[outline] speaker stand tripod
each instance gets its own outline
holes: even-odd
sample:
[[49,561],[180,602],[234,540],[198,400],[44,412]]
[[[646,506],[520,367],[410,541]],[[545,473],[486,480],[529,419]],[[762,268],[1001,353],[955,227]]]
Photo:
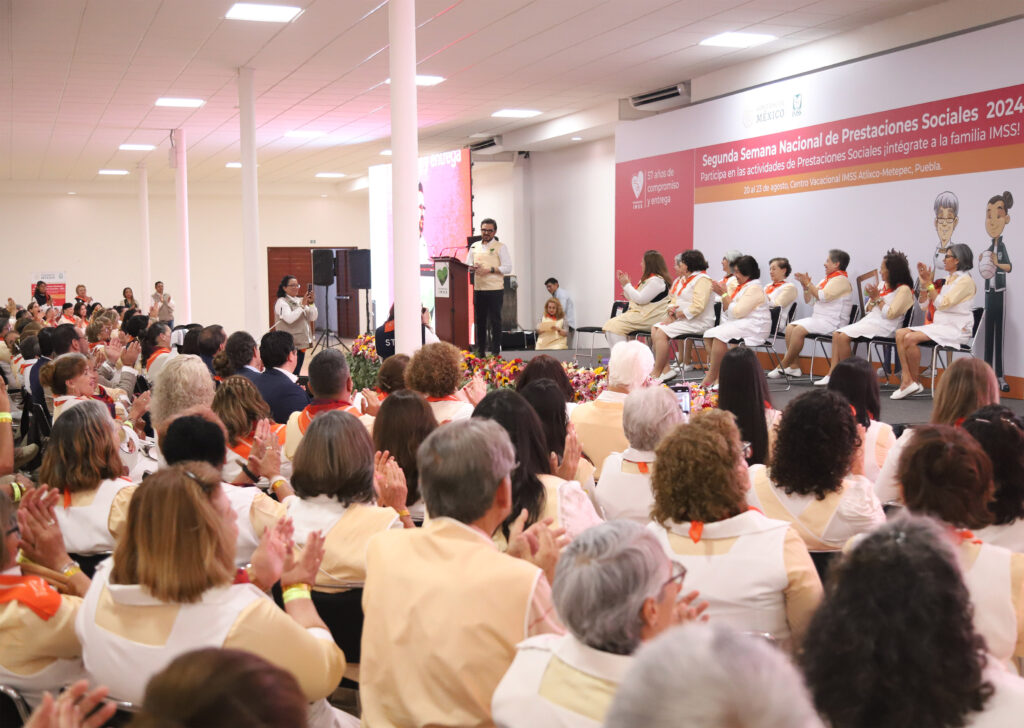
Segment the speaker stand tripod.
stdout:
[[[328,311],[326,324],[311,349],[309,356],[311,358],[319,348],[327,349],[339,344],[345,351],[351,354],[351,350],[336,333],[330,330],[329,324],[330,316]],[[329,285],[320,286],[323,290],[323,298],[326,303]]]

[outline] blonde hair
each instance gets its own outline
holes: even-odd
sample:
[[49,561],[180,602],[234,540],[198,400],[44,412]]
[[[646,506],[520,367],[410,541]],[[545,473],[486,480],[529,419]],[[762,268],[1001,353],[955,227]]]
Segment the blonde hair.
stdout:
[[555,319],[560,319],[564,318],[564,310],[561,303],[557,297],[551,297],[544,303],[544,315],[547,315],[547,309],[550,304],[554,303],[556,307]]
[[240,439],[248,436],[259,420],[270,417],[270,408],[252,382],[243,376],[233,375],[223,379],[214,396],[211,407],[226,428],[229,446],[237,445]]
[[158,425],[179,412],[195,405],[211,406],[214,396],[214,382],[206,366],[197,355],[179,355],[168,360],[160,372],[153,387],[150,409],[154,424]]
[[113,421],[106,406],[95,400],[88,400],[67,408],[54,424],[45,451],[39,473],[40,482],[71,492],[86,491],[96,489],[102,481],[119,477],[124,469],[119,456],[119,447],[113,432]]
[[208,464],[197,462],[186,462],[158,470],[147,478],[132,497],[124,533],[116,548],[110,579],[111,584],[135,584],[145,587],[155,599],[170,603],[196,603],[209,588],[230,584],[235,576],[235,545],[223,516],[212,503],[212,498],[221,486],[219,473]]
[[1000,399],[998,382],[991,367],[982,360],[972,357],[956,359],[944,372],[935,389],[935,397],[930,423],[954,425],[958,420],[987,405],[999,403]]

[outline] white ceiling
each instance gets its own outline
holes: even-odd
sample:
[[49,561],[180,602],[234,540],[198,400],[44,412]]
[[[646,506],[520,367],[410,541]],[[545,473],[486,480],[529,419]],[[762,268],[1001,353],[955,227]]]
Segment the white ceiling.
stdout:
[[[130,169],[144,161],[153,180],[169,180],[173,174],[167,165],[169,129],[183,127],[187,134],[190,180],[217,182],[238,179],[239,170],[225,169],[225,163],[239,159],[236,69],[243,65],[255,69],[257,139],[260,182],[308,182],[320,171],[362,175],[389,145],[387,6],[383,0],[290,0],[306,10],[295,22],[287,25],[226,20],[223,16],[234,0],[0,0],[0,180],[92,181],[101,167]],[[468,144],[471,135],[502,133],[687,79],[727,66],[937,4],[930,0],[417,0],[419,72],[447,77],[439,86],[419,89],[420,151],[426,153]],[[696,45],[705,37],[728,30],[771,33],[780,39],[758,48],[740,51]],[[159,95],[206,98],[201,109],[157,108],[152,104]],[[489,114],[502,107],[536,108],[545,115],[527,121],[494,119]],[[311,141],[283,137],[293,129],[320,129],[329,135]],[[117,145],[128,142],[157,144],[153,152],[122,152]]]

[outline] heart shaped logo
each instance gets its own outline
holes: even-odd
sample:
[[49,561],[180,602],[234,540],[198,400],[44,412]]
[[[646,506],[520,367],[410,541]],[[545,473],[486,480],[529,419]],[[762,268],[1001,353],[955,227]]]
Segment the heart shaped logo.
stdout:
[[440,268],[437,272],[437,278],[441,285],[444,286],[448,277],[448,268]]
[[635,197],[638,199],[644,188],[644,176],[643,171],[638,171],[631,179],[632,187]]

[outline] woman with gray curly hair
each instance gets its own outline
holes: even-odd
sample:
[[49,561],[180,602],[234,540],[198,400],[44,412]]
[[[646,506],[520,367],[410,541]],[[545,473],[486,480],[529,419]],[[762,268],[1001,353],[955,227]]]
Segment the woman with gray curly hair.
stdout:
[[150,407],[154,429],[159,429],[160,425],[182,411],[198,405],[208,407],[212,404],[215,393],[214,383],[209,371],[201,359],[194,355],[179,355],[167,361],[163,366],[161,373],[154,384]]
[[686,570],[665,557],[655,537],[637,524],[621,520],[604,523],[584,531],[561,553],[552,588],[554,605],[570,633],[563,635],[546,634],[528,639],[518,646],[518,654],[493,695],[492,712],[496,726],[532,725],[536,728],[572,726],[600,726],[618,683],[632,663],[632,654],[643,642],[652,639],[674,624],[698,617],[706,606],[692,607],[697,591],[679,599]]

